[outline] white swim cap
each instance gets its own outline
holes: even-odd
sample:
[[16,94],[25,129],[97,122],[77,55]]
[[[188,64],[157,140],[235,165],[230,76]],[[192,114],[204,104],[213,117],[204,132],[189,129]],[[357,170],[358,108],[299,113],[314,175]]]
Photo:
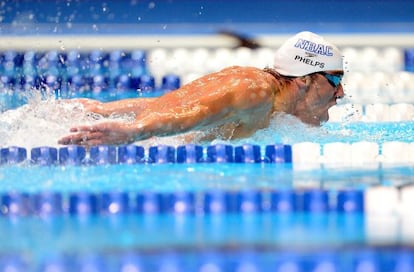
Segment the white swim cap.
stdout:
[[276,52],[274,63],[275,70],[279,73],[286,76],[302,76],[321,71],[343,70],[343,61],[341,53],[337,47],[320,36],[311,32],[301,32],[286,41]]

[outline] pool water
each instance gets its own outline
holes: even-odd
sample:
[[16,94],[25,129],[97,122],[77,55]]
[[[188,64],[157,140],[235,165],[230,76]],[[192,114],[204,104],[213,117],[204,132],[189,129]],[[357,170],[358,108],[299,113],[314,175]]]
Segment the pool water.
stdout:
[[[260,130],[247,139],[231,140],[217,139],[211,142],[195,142],[202,160],[179,162],[179,147],[195,148],[183,140],[182,136],[158,137],[128,145],[128,161],[122,161],[120,150],[126,146],[101,146],[88,150],[75,146],[65,147],[57,145],[57,139],[67,134],[71,126],[108,120],[102,116],[87,114],[78,103],[66,103],[68,98],[85,97],[108,101],[133,97],[157,96],[170,89],[155,89],[153,85],[131,90],[127,88],[135,78],[128,76],[125,83],[117,77],[108,79],[112,84],[109,89],[103,75],[78,77],[71,69],[65,70],[60,81],[57,77],[37,78],[43,84],[28,83],[29,77],[20,78],[20,71],[2,78],[0,101],[0,271],[241,271],[414,271],[412,218],[414,167],[414,124],[411,104],[393,110],[388,102],[372,108],[354,105],[359,101],[346,100],[349,107],[339,123],[337,118],[319,127],[309,127],[291,116],[280,114],[274,115],[268,128]],[[134,116],[111,116],[107,119],[126,121]],[[101,72],[100,61],[87,72]],[[142,157],[136,160],[134,148],[142,148]],[[397,115],[404,118],[398,121],[389,121]],[[145,78],[147,84],[154,84],[153,78]],[[168,78],[177,84],[177,76]]]
[[[258,145],[263,156],[266,145],[283,143],[294,148],[304,142],[311,142],[323,149],[330,144],[376,143],[378,156],[363,164],[316,162],[303,164],[294,160],[298,153],[293,152],[293,162],[281,163],[258,161],[254,163],[219,162],[177,163],[138,163],[126,164],[106,161],[96,164],[69,165],[57,161],[44,165],[33,160],[31,152],[38,147],[63,148],[56,144],[56,139],[67,132],[71,125],[81,122],[99,122],[103,117],[87,115],[78,105],[66,104],[51,95],[40,95],[35,92],[21,107],[11,107],[0,116],[3,149],[14,146],[22,147],[27,152],[26,159],[17,164],[4,161],[0,168],[0,197],[2,204],[0,223],[0,267],[18,271],[58,269],[73,271],[90,268],[99,271],[173,271],[261,271],[303,271],[334,268],[340,271],[352,271],[368,265],[374,267],[390,267],[390,271],[403,271],[394,267],[402,266],[413,267],[414,256],[409,249],[413,236],[409,230],[412,221],[403,219],[401,212],[386,212],[378,218],[377,211],[366,213],[361,200],[352,200],[357,209],[346,212],[339,205],[338,195],[347,191],[365,194],[373,188],[410,188],[414,175],[414,170],[410,161],[388,162],[379,159],[384,145],[393,141],[410,144],[413,140],[414,121],[388,122],[328,122],[320,128],[306,126],[294,118],[281,114],[274,117],[269,128],[256,132],[251,138],[239,140],[219,140],[197,143],[205,152],[209,146],[229,146],[233,148],[245,145]],[[149,147],[155,146],[176,148],[185,144],[180,137],[163,137],[135,143],[143,147],[148,157]],[[206,209],[206,199],[217,192],[224,194],[233,201],[223,199],[214,205],[227,205],[225,210],[216,213]],[[287,192],[294,195],[294,200],[275,209],[272,194]],[[148,210],[138,199],[144,197],[152,208],[153,193],[165,200],[159,208]],[[311,195],[315,204],[307,204],[306,195]],[[102,206],[108,195],[112,205]],[[380,222],[385,231],[375,229]],[[312,155],[304,148],[304,157]]]
[[[134,268],[149,271],[209,271],[216,268],[220,271],[236,271],[245,267],[259,271],[272,271],[276,268],[282,271],[291,271],[291,266],[296,267],[294,271],[306,271],[327,265],[341,271],[356,270],[368,264],[376,268],[390,267],[391,271],[400,265],[412,268],[412,256],[410,248],[413,237],[410,231],[411,221],[404,221],[401,214],[385,212],[381,215],[359,211],[344,212],[337,209],[337,195],[342,191],[365,192],[375,187],[398,188],[410,187],[414,174],[414,170],[411,164],[388,165],[379,163],[367,164],[357,167],[349,165],[337,165],[333,168],[328,164],[308,169],[302,169],[291,163],[169,163],[82,165],[78,166],[59,164],[46,166],[26,161],[21,164],[3,164],[0,168],[0,194],[3,198],[2,215],[0,219],[0,266],[19,271],[59,268],[65,271],[77,271],[81,269],[98,269],[95,271],[129,271]],[[290,211],[272,209],[271,193],[287,191],[295,194],[303,206],[305,193],[314,192],[317,200],[320,191],[329,196],[324,209],[300,207]],[[208,212],[204,207],[206,195],[216,192],[232,195],[244,194],[245,206],[220,212]],[[166,199],[175,196],[177,201],[159,210],[143,210],[137,197],[155,193]],[[103,195],[112,194],[112,206],[102,207]],[[129,202],[124,210],[122,202],[117,194],[127,194]],[[43,196],[43,206],[33,206],[39,196]],[[260,209],[249,207],[258,205],[256,195],[261,195]],[[377,125],[383,131],[396,124]],[[379,223],[386,231],[377,231],[376,227]],[[74,201],[74,196],[84,197],[82,201]],[[10,202],[6,201],[8,195],[15,198]],[[369,126],[361,131],[369,131],[374,126]],[[58,195],[60,201],[50,197]]]
[[121,164],[94,166],[52,166],[48,167],[36,165],[21,166],[5,165],[1,167],[0,176],[1,188],[0,192],[4,193],[12,191],[35,193],[45,191],[71,192],[84,191],[96,192],[125,190],[133,192],[148,191],[167,192],[182,191],[202,191],[214,189],[225,189],[240,190],[257,189],[262,190],[299,188],[303,187],[331,189],[346,188],[364,188],[377,185],[401,186],[405,184],[410,184],[414,174],[414,169],[409,165],[368,165],[357,167],[344,164],[331,169],[329,165],[311,169],[296,169],[290,164],[234,163],[223,163],[169,164],[147,164],[125,165]]

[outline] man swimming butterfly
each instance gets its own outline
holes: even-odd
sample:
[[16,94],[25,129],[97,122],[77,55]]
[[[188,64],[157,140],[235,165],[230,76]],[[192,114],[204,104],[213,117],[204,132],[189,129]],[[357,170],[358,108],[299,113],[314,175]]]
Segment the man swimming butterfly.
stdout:
[[338,48],[320,36],[311,32],[300,32],[286,41],[276,52],[273,67],[261,69],[253,67],[229,67],[217,72],[206,75],[187,84],[176,90],[155,98],[146,98],[126,99],[107,103],[86,99],[79,100],[88,111],[104,115],[134,113],[135,117],[133,122],[110,121],[89,125],[78,126],[70,129],[71,134],[60,139],[57,143],[65,145],[72,144],[89,146],[105,144],[126,144],[156,136],[167,136],[195,130],[212,131],[204,137],[228,139],[248,137],[258,130],[268,126],[271,118],[275,113],[283,112],[295,116],[305,123],[318,126],[329,119],[328,109],[335,105],[337,100],[345,96],[341,81],[344,72],[342,55]]

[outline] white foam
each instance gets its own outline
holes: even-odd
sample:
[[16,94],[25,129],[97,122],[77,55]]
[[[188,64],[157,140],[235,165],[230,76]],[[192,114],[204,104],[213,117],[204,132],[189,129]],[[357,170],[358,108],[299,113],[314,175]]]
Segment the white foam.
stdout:
[[92,114],[85,112],[82,104],[74,102],[68,103],[68,100],[56,100],[51,97],[42,97],[38,91],[34,91],[29,93],[28,103],[16,109],[6,111],[0,114],[0,147],[15,146],[30,148],[41,146],[47,146],[58,147],[57,141],[62,137],[69,134],[70,128],[75,126],[92,124],[102,121],[115,120],[119,119],[127,121],[129,117],[121,116],[113,116],[105,118],[97,114]]
[[[57,146],[57,140],[68,134],[71,127],[112,120],[119,121],[130,121],[134,116],[113,116],[106,118],[99,115],[87,114],[80,103],[67,103],[67,100],[55,100],[53,94],[46,98],[38,91],[33,91],[28,104],[16,109],[0,113],[0,147],[13,146],[19,146],[29,148],[39,146]],[[377,141],[381,136],[381,131],[377,133],[365,133],[348,129],[344,126],[339,127],[334,123],[324,125],[320,127],[310,126],[301,122],[297,117],[283,113],[273,115],[267,128],[257,130],[249,138],[227,140],[219,138],[213,142],[201,141],[206,132],[198,131],[193,131],[183,134],[167,137],[156,137],[143,141],[137,142],[137,144],[148,146],[165,144],[166,145],[176,146],[188,143],[203,144],[210,144],[220,142],[237,145],[246,143],[263,145],[267,144],[280,143],[292,145],[296,143],[311,142],[320,144],[334,142]],[[343,121],[352,123],[357,115],[361,115],[362,107],[342,108]],[[401,107],[403,112],[405,107]]]

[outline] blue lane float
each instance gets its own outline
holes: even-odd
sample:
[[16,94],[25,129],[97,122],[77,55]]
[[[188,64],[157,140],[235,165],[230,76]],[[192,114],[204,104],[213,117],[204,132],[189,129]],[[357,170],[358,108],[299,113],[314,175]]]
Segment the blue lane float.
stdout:
[[219,144],[215,145],[211,145],[207,147],[207,156],[206,161],[208,162],[221,163],[230,163],[234,161],[233,152],[233,146],[224,144]]
[[203,147],[199,145],[195,145],[191,144],[187,145],[177,146],[177,163],[196,163],[203,162]]
[[292,148],[290,145],[276,144],[274,145],[267,145],[265,148],[265,162],[276,163],[291,163],[292,161]]
[[34,205],[33,213],[45,217],[49,216],[53,216],[63,214],[63,195],[59,193],[53,192],[40,192],[42,193],[37,193],[32,196],[31,197],[33,201],[33,207]]
[[388,249],[374,246],[367,246],[357,249],[334,249],[314,248],[300,251],[290,250],[281,251],[273,248],[260,250],[247,246],[242,246],[237,248],[225,249],[203,247],[183,249],[177,252],[162,249],[158,251],[150,252],[143,250],[125,250],[89,253],[79,252],[71,254],[60,253],[50,254],[45,254],[38,260],[32,262],[28,259],[14,253],[0,254],[0,271],[142,271],[181,271],[185,272],[198,271],[260,271],[264,272],[279,271],[336,271],[340,272],[357,271],[377,271],[398,272],[414,270],[414,254],[408,249],[401,246]]
[[16,79],[10,76],[4,75],[0,77],[0,87],[3,89],[12,89],[14,85],[15,87],[16,81]]
[[168,213],[177,214],[190,214],[195,212],[196,206],[196,197],[195,193],[191,192],[175,192],[173,193],[168,193],[164,195],[164,206],[163,210]]
[[136,204],[135,212],[146,215],[151,214],[158,214],[162,212],[163,211],[162,202],[162,194],[157,192],[141,192],[143,193],[138,193],[135,198]]
[[139,91],[144,92],[151,92],[155,90],[155,80],[154,76],[150,75],[142,75],[140,78],[138,89]]
[[84,163],[86,155],[86,150],[83,146],[79,146],[73,145],[72,146],[68,146],[59,148],[59,163],[62,165],[80,165]]
[[128,91],[129,90],[138,88],[138,86],[134,86],[130,76],[123,74],[119,74],[121,75],[117,75],[114,79],[114,88],[118,90]]
[[288,213],[295,212],[299,210],[296,196],[296,192],[293,190],[278,190],[276,191],[272,191],[270,195],[270,210],[274,212],[283,213]]
[[[97,165],[120,164],[130,164],[149,163],[153,164],[176,163],[292,163],[292,149],[290,145],[277,144],[264,146],[264,155],[262,155],[262,147],[258,145],[247,144],[236,146],[225,144],[210,145],[205,147],[193,144],[183,145],[177,147],[165,145],[152,146],[147,149],[141,146],[132,144],[116,146],[108,145],[91,146],[88,152],[83,146],[71,145],[58,148],[45,146],[41,147],[35,147],[29,150],[22,147],[5,147],[0,149],[0,164],[16,164],[24,162],[29,159],[32,164],[41,165],[45,166],[58,164],[63,165]],[[28,159],[27,155],[28,151],[30,155]]]
[[89,152],[90,154],[90,163],[93,165],[100,165],[113,164],[117,163],[117,159],[116,155],[117,151],[115,146],[99,145],[101,146],[95,146],[91,147]]
[[324,190],[314,189],[313,190],[309,190],[304,192],[303,197],[303,210],[306,212],[321,213],[325,212],[329,210],[329,197],[328,192]]
[[262,161],[261,154],[261,148],[259,145],[245,144],[240,146],[236,146],[234,149],[234,153],[235,162],[240,163],[258,163]]
[[29,194],[25,193],[12,192],[12,193],[3,194],[0,199],[1,201],[2,213],[6,215],[11,217],[18,216],[25,216],[31,214],[32,214],[33,210],[31,209],[33,208],[30,202],[30,199]]
[[203,202],[203,212],[207,214],[223,214],[227,213],[231,211],[231,203],[230,205],[231,198],[229,192],[228,192],[221,190],[215,190],[213,191],[209,191],[205,192]]
[[0,271],[13,271],[20,272],[27,271],[30,266],[22,256],[19,256],[15,254],[9,254],[1,256],[0,257]]
[[84,216],[97,214],[99,210],[98,201],[98,197],[95,193],[82,192],[74,193],[76,192],[69,194],[69,204],[68,213],[72,215]]
[[259,213],[263,211],[263,195],[261,192],[254,190],[249,190],[247,191],[241,191],[236,193],[235,198],[235,211],[241,213]]
[[118,147],[118,163],[123,164],[130,164],[143,163],[145,158],[145,150],[142,146],[130,145],[123,145]]
[[161,88],[164,90],[175,90],[179,88],[181,84],[181,80],[180,79],[177,75],[171,74],[167,74],[169,75],[164,75],[162,78],[162,83]]
[[339,192],[338,193],[337,202],[337,206],[336,207],[338,212],[352,213],[355,212],[363,212],[364,210],[364,192],[361,190],[343,190]]
[[100,209],[99,209],[102,214],[124,214],[129,212],[130,210],[130,200],[129,196],[127,192],[105,192],[101,194],[100,201]]
[[[72,50],[65,52],[52,50],[43,52],[37,51],[20,51],[8,50],[0,53],[0,71],[5,72],[9,71],[12,75],[21,70],[27,74],[29,72],[41,75],[45,72],[55,71],[55,72],[63,75],[84,74],[90,75],[97,74],[108,74],[114,70],[120,73],[135,75],[142,75],[147,73],[146,54],[145,50],[136,49],[129,51],[114,50],[109,52],[101,50],[93,50],[89,52],[85,52],[76,50]],[[31,66],[30,70],[26,69]]]
[[58,159],[58,152],[56,148],[50,147],[36,147],[31,149],[31,159],[34,164],[47,166],[48,165],[53,165],[57,163]]
[[0,163],[5,164],[14,164],[24,162],[27,158],[27,152],[25,148],[12,146],[13,147],[1,148],[0,151]]
[[175,161],[175,148],[171,146],[164,145],[161,145],[157,146],[151,146],[149,149],[149,163],[155,163],[159,164],[170,163],[174,163]]
[[0,214],[7,216],[28,216],[35,215],[48,216],[69,215],[80,216],[100,214],[108,216],[119,214],[140,214],[144,215],[157,214],[207,214],[253,214],[266,213],[289,214],[299,213],[316,214],[328,214],[333,213],[347,215],[364,214],[364,191],[355,189],[341,190],[336,192],[325,190],[312,190],[274,190],[270,191],[250,190],[233,191],[229,190],[210,190],[202,192],[185,191],[169,192],[154,192],[150,191],[133,193],[125,191],[107,191],[96,193],[83,191],[70,193],[56,192],[23,193],[13,192],[0,194]]
[[138,254],[134,252],[132,252],[124,255],[120,257],[120,261],[115,271],[145,271],[145,266],[143,257]]

